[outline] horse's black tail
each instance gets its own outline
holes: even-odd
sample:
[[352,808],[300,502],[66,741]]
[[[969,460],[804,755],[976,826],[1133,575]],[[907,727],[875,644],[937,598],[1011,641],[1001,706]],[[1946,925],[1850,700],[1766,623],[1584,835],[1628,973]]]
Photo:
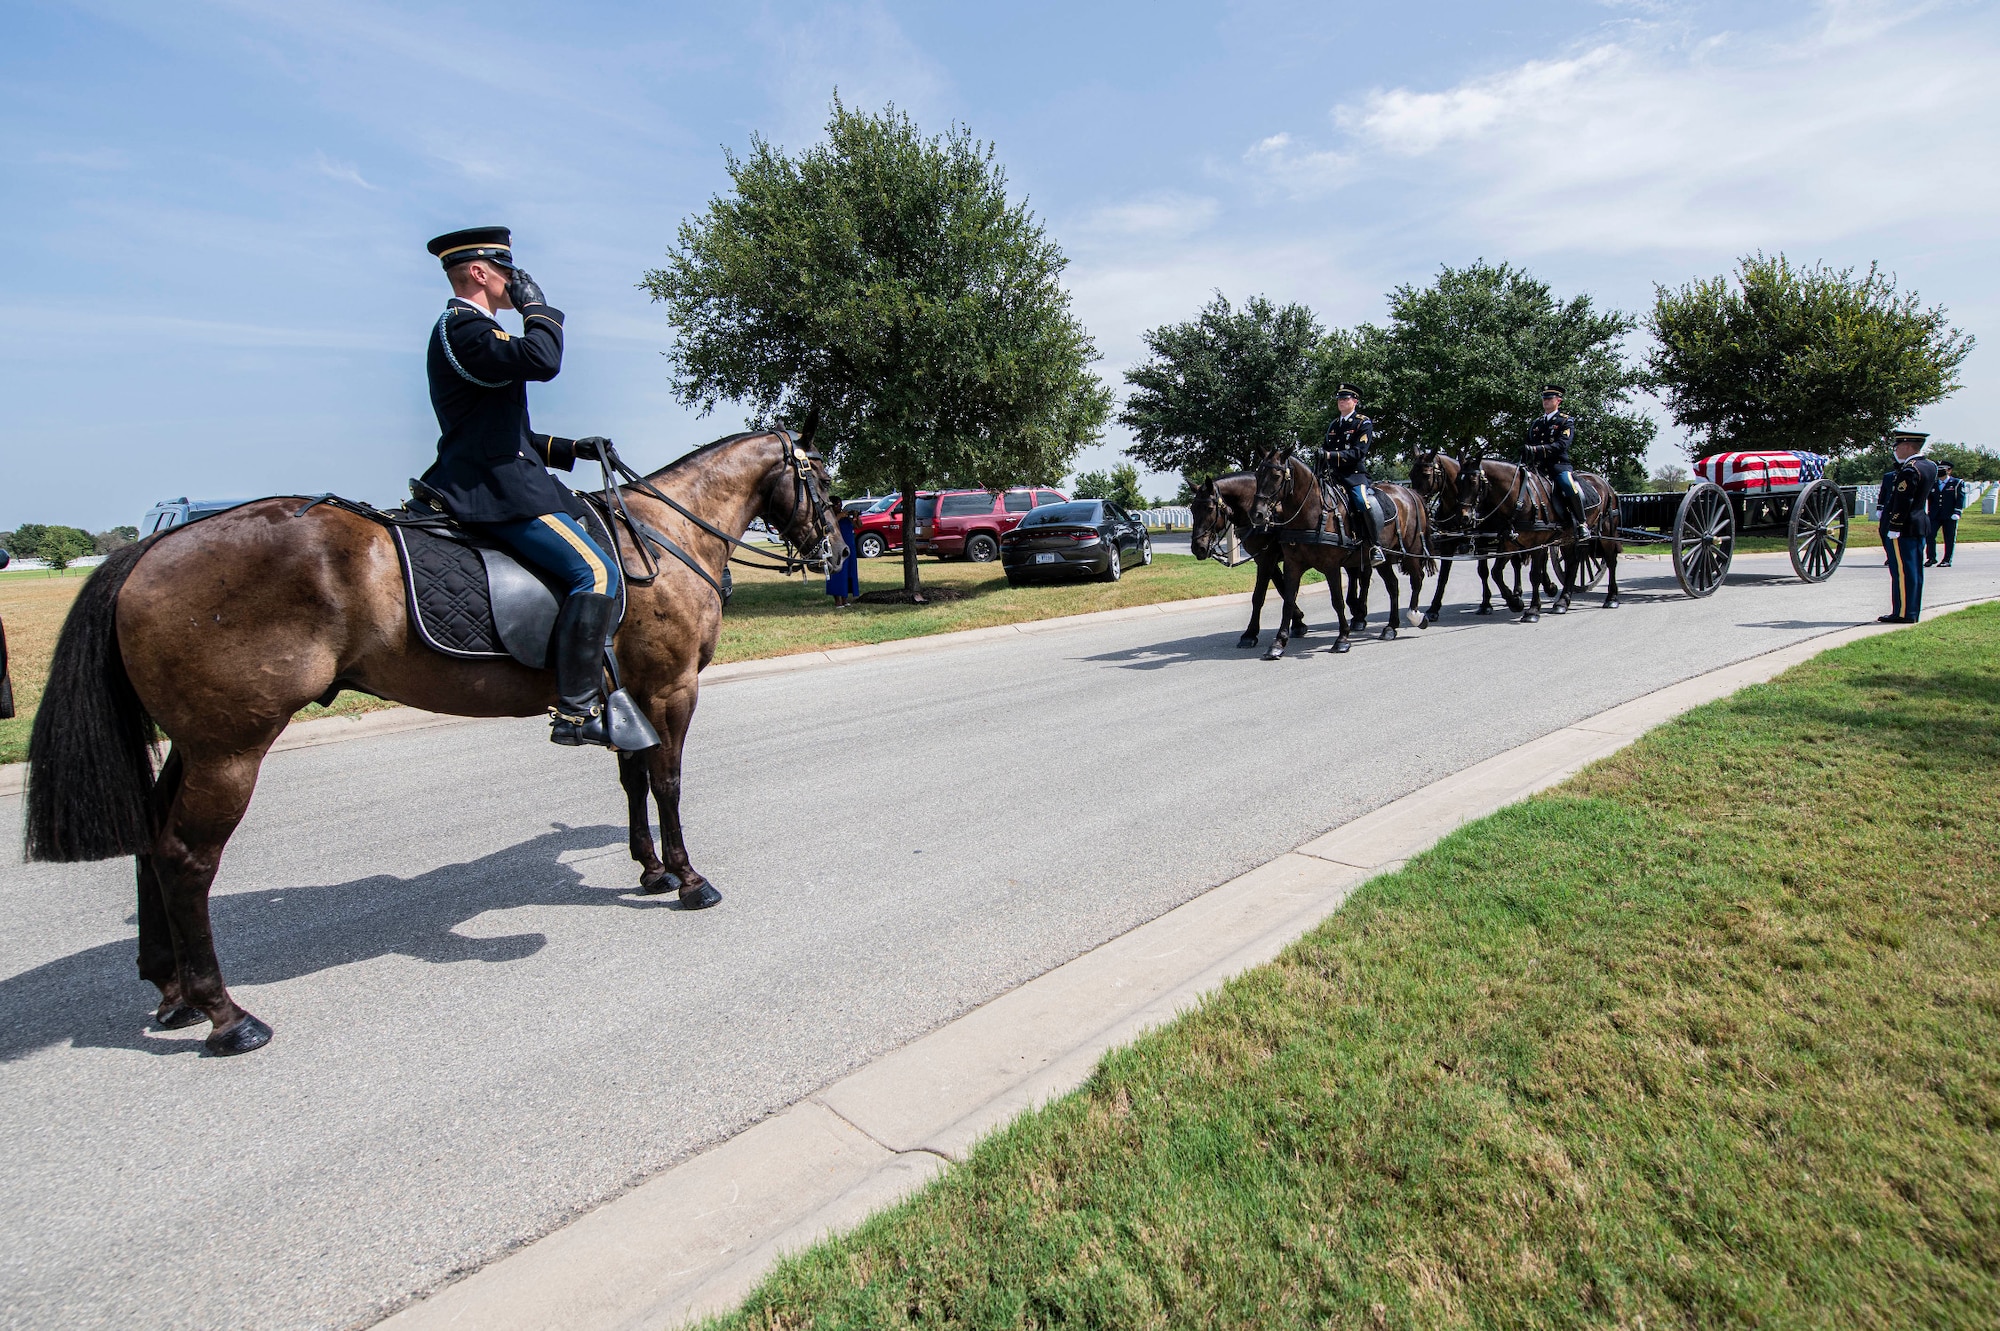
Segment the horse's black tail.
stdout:
[[129,679],[117,642],[116,611],[121,588],[150,541],[123,547],[108,557],[84,584],[63,626],[30,736],[25,855],[30,860],[65,862],[105,859],[145,851],[150,844],[149,799],[153,784],[153,722]]

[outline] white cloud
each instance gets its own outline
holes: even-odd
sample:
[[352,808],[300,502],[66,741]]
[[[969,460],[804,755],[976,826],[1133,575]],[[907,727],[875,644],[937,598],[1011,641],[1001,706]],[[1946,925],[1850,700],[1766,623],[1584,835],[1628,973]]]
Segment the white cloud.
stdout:
[[[2000,120],[2000,50],[1987,32],[1929,33],[1905,9],[1846,3],[1829,6],[1813,29],[1779,41],[1718,34],[1691,41],[1651,26],[1632,27],[1559,58],[1535,60],[1437,92],[1390,87],[1334,109],[1333,119],[1360,174],[1395,179],[1440,198],[1438,211],[1515,254],[1570,248],[1610,253],[1809,245],[1907,222],[1917,210],[1927,222],[1987,232],[2000,202],[2000,185],[1988,169]],[[1246,159],[1268,181],[1295,193],[1324,192],[1333,149],[1307,149],[1282,133],[1252,147]]]
[[1255,177],[1278,185],[1288,193],[1306,195],[1322,193],[1338,185],[1355,167],[1357,160],[1355,154],[1302,147],[1289,132],[1279,132],[1258,141],[1244,152],[1244,161]]
[[1197,234],[1211,226],[1221,211],[1216,198],[1169,191],[1158,191],[1094,209],[1081,220],[1080,233],[1083,238],[1178,238]]
[[363,178],[355,164],[331,159],[322,151],[317,151],[315,161],[316,169],[322,174],[333,180],[355,185],[366,190],[379,191],[380,187],[373,184]]

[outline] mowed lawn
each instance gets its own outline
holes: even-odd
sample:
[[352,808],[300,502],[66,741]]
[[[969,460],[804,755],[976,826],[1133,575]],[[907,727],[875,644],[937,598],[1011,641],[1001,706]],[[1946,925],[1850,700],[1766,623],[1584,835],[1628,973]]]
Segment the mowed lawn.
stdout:
[[[824,592],[823,578],[787,579],[763,570],[737,568],[715,660],[726,662],[873,643],[951,631],[1250,590],[1255,572],[1248,564],[1232,568],[1182,555],[1158,554],[1151,566],[1129,568],[1118,583],[1096,582],[1010,588],[998,564],[922,562],[922,579],[939,596],[929,605],[865,603],[838,611]],[[39,700],[61,621],[90,570],[62,573],[0,572],[0,621],[4,621],[19,715],[0,724],[0,764],[24,760],[33,711]],[[885,592],[902,587],[900,559],[860,560],[862,592]],[[396,705],[349,691],[325,709],[309,705],[301,717],[363,712]],[[1267,609],[1266,624],[1276,625],[1276,600]],[[1309,614],[1325,609],[1323,592]]]
[[782,1265],[723,1327],[1992,1327],[2000,1324],[2000,638],[2000,606],[1985,606],[1846,647],[1680,719],[1554,790],[1462,829],[1399,872],[1376,880],[1274,963],[1244,975],[1178,1022],[1105,1059],[1086,1088],[999,1131],[917,1197]]

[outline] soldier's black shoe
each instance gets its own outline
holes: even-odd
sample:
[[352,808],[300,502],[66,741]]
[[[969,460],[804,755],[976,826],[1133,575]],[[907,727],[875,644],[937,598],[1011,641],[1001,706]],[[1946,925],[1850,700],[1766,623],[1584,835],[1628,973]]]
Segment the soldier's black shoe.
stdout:
[[604,707],[604,645],[616,608],[615,597],[591,593],[572,593],[562,606],[556,626],[555,659],[558,700],[553,712],[551,741],[562,745],[612,745]]

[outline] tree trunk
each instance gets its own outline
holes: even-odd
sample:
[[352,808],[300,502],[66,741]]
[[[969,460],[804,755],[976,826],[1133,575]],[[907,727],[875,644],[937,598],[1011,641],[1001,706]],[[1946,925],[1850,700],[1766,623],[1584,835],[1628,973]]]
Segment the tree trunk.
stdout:
[[902,500],[902,552],[905,593],[917,604],[924,603],[916,552],[917,494],[914,480],[904,476],[899,483]]

